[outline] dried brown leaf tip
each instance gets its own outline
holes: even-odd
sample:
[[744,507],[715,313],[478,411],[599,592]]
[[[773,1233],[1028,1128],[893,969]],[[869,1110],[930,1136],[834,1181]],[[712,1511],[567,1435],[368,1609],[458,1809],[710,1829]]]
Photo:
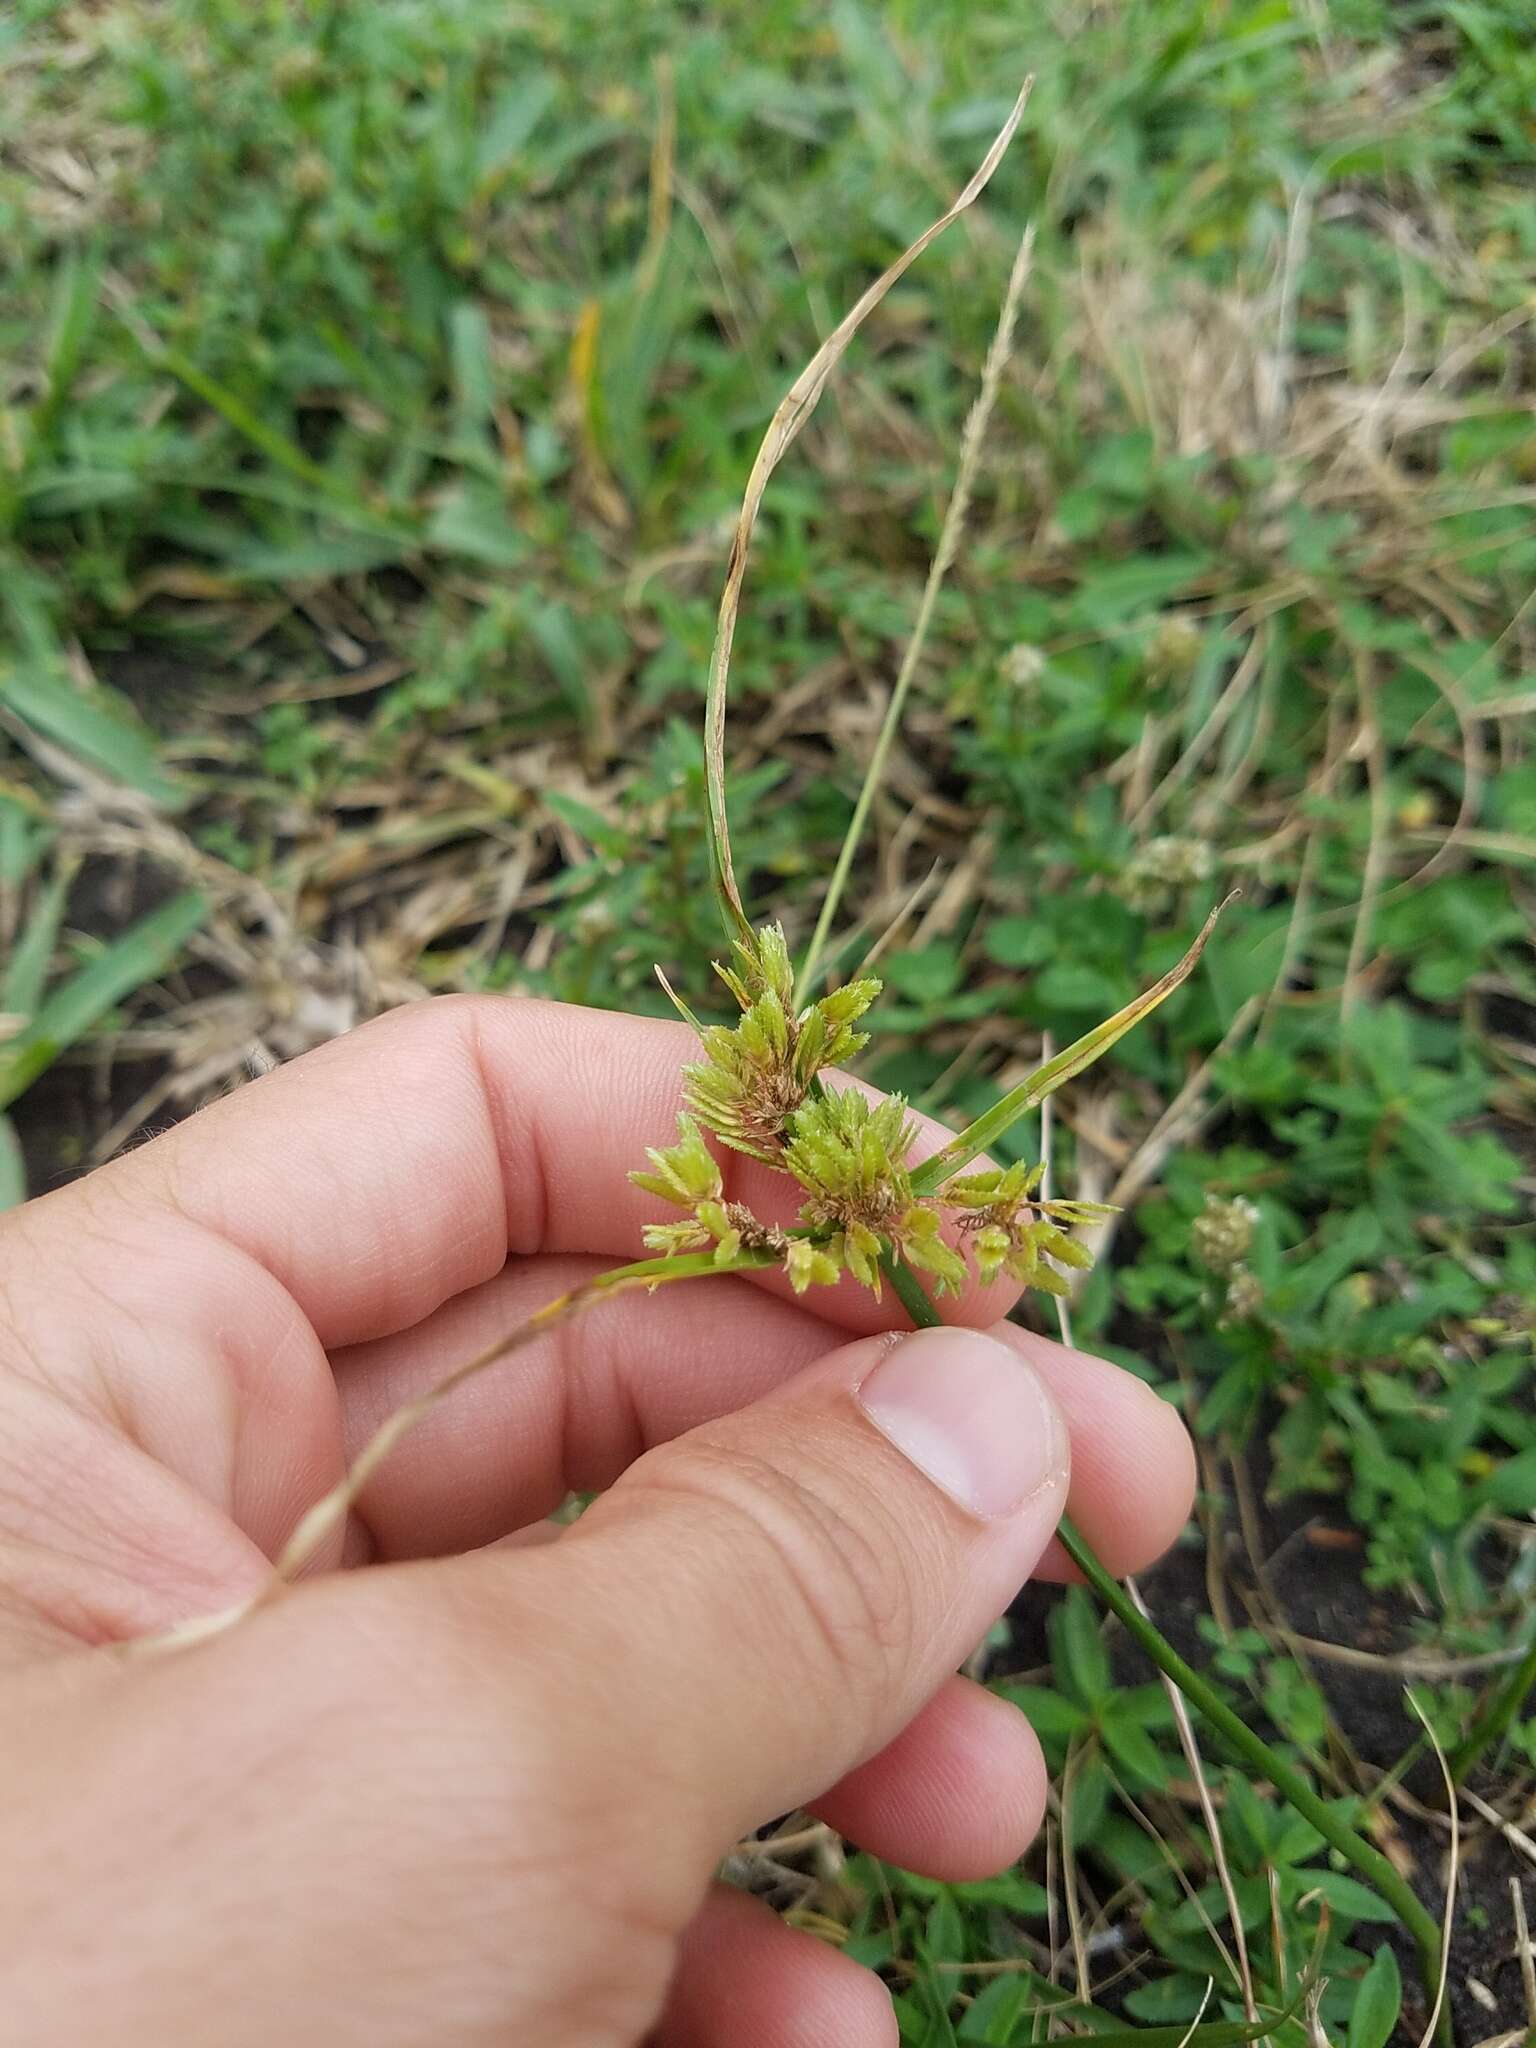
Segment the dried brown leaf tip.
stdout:
[[[953,1177],[930,1195],[914,1191],[910,1163],[918,1129],[901,1095],[874,1104],[857,1088],[832,1092],[819,1081],[823,1071],[851,1057],[867,1043],[868,1034],[855,1028],[881,990],[874,979],[856,979],[802,1007],[797,1005],[794,971],[783,932],[775,923],[736,943],[733,964],[716,968],[742,1014],[734,1026],[702,1024],[674,994],[673,1000],[699,1037],[704,1056],[684,1069],[684,1102],[675,1145],[649,1152],[650,1168],[631,1174],[633,1182],[687,1213],[683,1220],[647,1226],[646,1245],[670,1257],[709,1249],[724,1268],[745,1252],[779,1257],[797,1293],[847,1274],[880,1296],[882,1259],[895,1258],[928,1275],[937,1293],[958,1291],[968,1277],[967,1248],[983,1283],[1005,1271],[1025,1284],[1061,1293],[1067,1284],[1056,1268],[1086,1268],[1091,1256],[1069,1233],[1075,1224],[1105,1213],[1102,1205],[1038,1199],[1041,1168],[1021,1166]],[[702,1132],[792,1178],[804,1197],[790,1230],[763,1222],[741,1203],[725,1201],[722,1171]]]

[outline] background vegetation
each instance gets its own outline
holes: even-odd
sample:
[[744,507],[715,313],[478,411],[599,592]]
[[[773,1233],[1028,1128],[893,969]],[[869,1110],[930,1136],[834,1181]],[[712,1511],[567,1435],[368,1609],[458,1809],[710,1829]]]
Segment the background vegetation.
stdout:
[[[718,939],[702,844],[698,715],[725,541],[756,440],[783,387],[857,291],[957,190],[1029,68],[1039,79],[1024,130],[986,198],[888,299],[767,499],[734,666],[737,861],[755,903],[807,934],[911,620],[1019,224],[1038,221],[1038,261],[974,508],[852,898],[888,983],[877,1078],[958,1119],[1169,966],[1227,885],[1244,890],[1194,980],[1060,1104],[1056,1184],[1126,1208],[1073,1312],[1075,1334],[1163,1387],[1198,1429],[1207,1488],[1187,1546],[1146,1589],[1154,1611],[1441,1909],[1449,1842],[1436,1773],[1388,1774],[1418,1737],[1405,1682],[1448,1749],[1509,1710],[1466,1782],[1451,1993],[1461,2040],[1522,2040],[1536,2012],[1514,1881],[1530,1881],[1536,1709],[1523,1692],[1536,1566],[1531,904],[1536,835],[1536,412],[1536,50],[1526,0],[917,0],[519,7],[502,0],[14,0],[0,25],[0,1095],[0,1179],[12,1200],[244,1077],[382,1007],[437,988],[531,989],[582,1002],[660,1009],[652,961],[692,988]],[[992,1654],[1062,1770],[1039,1864],[988,1885],[948,1888],[879,1870],[810,1829],[741,1859],[742,1875],[889,1973],[910,2043],[1011,2042],[1117,2027],[1228,2020],[1294,1993],[1327,1913],[1320,2026],[1352,2048],[1416,2039],[1425,2015],[1379,1903],[1293,1814],[1208,1757],[1232,1900],[1166,1698],[1081,1595],[1022,1608]]]

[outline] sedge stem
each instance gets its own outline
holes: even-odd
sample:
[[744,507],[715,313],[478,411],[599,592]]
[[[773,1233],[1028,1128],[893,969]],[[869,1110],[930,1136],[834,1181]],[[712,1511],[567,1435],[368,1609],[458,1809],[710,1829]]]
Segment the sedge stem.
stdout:
[[[1213,1684],[1187,1663],[1138,1607],[1101,1562],[1068,1517],[1062,1517],[1057,1533],[1063,1547],[1087,1582],[1146,1655],[1241,1758],[1269,1782],[1394,1909],[1418,1948],[1427,1994],[1435,1999],[1441,1968],[1441,1931],[1427,1909],[1386,1857],[1338,1816],[1310,1785],[1302,1773],[1268,1744],[1230,1707]],[[938,1327],[943,1321],[911,1267],[887,1252],[881,1266],[916,1327]],[[1506,1726],[1536,1673],[1535,1646],[1502,1695],[1462,1747],[1476,1756],[1471,1746],[1482,1730],[1479,1747],[1502,1731],[1493,1722],[1507,1695]],[[1442,2013],[1440,2038],[1451,2040],[1446,2016]]]
[[1441,1933],[1432,1916],[1387,1858],[1338,1816],[1290,1762],[1277,1753],[1230,1707],[1210,1681],[1188,1664],[1151,1622],[1143,1617],[1128,1595],[1097,1558],[1068,1517],[1063,1517],[1057,1532],[1062,1546],[1094,1591],[1159,1670],[1170,1679],[1232,1749],[1267,1780],[1323,1836],[1396,1911],[1418,1947],[1427,1989],[1432,1999],[1439,1982]]

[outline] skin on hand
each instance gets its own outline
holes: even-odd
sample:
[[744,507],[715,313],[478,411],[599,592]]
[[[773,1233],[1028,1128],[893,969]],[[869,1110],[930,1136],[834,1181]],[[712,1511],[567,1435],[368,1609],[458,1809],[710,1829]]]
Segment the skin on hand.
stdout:
[[[1044,1800],[1039,1747],[1017,1712],[952,1673],[1028,1573],[1065,1571],[1051,1533],[1065,1503],[1112,1570],[1135,1570],[1166,1546],[1189,1508],[1193,1459],[1178,1418],[1134,1378],[1005,1324],[1002,1285],[946,1306],[958,1329],[899,1339],[900,1309],[846,1284],[793,1301],[779,1275],[710,1279],[602,1305],[458,1392],[391,1455],[311,1580],[200,1648],[123,1658],[112,1646],[249,1598],[293,1524],[392,1410],[573,1282],[633,1255],[656,1206],[623,1175],[673,1123],[685,1028],[514,1000],[450,998],[395,1013],[269,1076],[89,1179],[0,1221],[0,1743],[12,1764],[0,1868],[0,1992],[11,2042],[434,2044],[890,2044],[891,2005],[877,1981],[709,1880],[729,1842],[773,1813],[806,1803],[874,1853],[945,1878],[977,1876],[1018,1856]],[[558,1541],[518,1542],[574,1488],[611,1490]],[[731,1192],[769,1215],[783,1184],[733,1156]]]

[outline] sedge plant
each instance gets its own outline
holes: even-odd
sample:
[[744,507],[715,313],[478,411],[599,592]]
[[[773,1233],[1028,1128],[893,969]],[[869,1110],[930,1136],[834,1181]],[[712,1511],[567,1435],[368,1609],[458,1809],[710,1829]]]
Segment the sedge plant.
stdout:
[[[729,955],[716,969],[734,1011],[733,1022],[705,1022],[660,978],[697,1040],[697,1057],[682,1069],[677,1129],[630,1177],[663,1207],[644,1233],[648,1256],[604,1274],[550,1303],[387,1420],[340,1484],[303,1517],[278,1560],[269,1594],[299,1573],[401,1438],[461,1384],[614,1294],[779,1267],[799,1294],[849,1278],[879,1297],[888,1286],[916,1326],[939,1324],[938,1302],[974,1278],[985,1285],[1002,1276],[1060,1298],[1093,1259],[1077,1230],[1109,1213],[1104,1205],[1047,1195],[1042,1164],[990,1165],[983,1155],[1021,1118],[1098,1059],[1182,984],[1197,963],[1223,906],[1213,909],[1191,948],[1158,982],[1052,1058],[930,1157],[914,1160],[918,1125],[899,1093],[876,1103],[834,1077],[869,1041],[866,1021],[881,984],[866,971],[817,990],[846,883],[941,584],[956,554],[985,429],[1000,383],[1033,244],[1022,239],[977,401],[964,430],[955,484],[911,641],[805,958],[797,966],[780,922],[749,919],[733,867],[726,807],[725,713],[731,652],[753,530],[768,481],[808,418],[859,326],[917,257],[985,188],[1019,124],[1028,95],[1027,83],[980,167],[953,205],[867,289],[803,370],[774,414],[749,476],[724,583],[705,704],[706,831]],[[1443,1976],[1441,1930],[1395,1867],[1234,1711],[1213,1683],[1185,1662],[1067,1520],[1060,1540],[1088,1583],[1144,1653],[1239,1759],[1270,1783],[1394,1909],[1418,1947],[1432,2000]],[[791,1222],[763,1218],[729,1195],[719,1148],[748,1156],[785,1177]],[[1273,2030],[1285,2013],[1252,2025],[1198,2024],[1182,2035],[1190,2043],[1251,2039]],[[233,1613],[179,1632],[181,1641],[229,1624]]]

